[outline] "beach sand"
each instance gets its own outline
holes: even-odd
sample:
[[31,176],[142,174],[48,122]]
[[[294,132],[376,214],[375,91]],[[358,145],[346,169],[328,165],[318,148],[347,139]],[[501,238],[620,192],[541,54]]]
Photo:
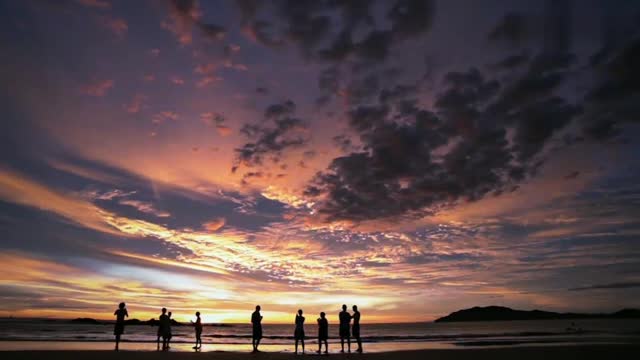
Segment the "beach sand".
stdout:
[[[510,359],[525,360],[612,359],[626,359],[636,357],[640,352],[640,345],[578,345],[574,346],[544,346],[475,349],[433,350],[404,351],[363,354],[332,354],[328,356],[307,354],[303,357],[340,359],[351,360],[382,360],[391,359],[414,360],[436,359],[441,360],[481,360],[488,359],[495,360]],[[83,359],[96,360],[190,360],[196,359],[237,360],[285,360],[299,358],[301,356],[288,353],[265,352],[256,354],[232,352],[201,352],[197,353],[179,352],[133,351],[40,351],[27,350],[23,351],[0,351],[0,357],[4,360],[45,360],[60,359],[79,360]]]

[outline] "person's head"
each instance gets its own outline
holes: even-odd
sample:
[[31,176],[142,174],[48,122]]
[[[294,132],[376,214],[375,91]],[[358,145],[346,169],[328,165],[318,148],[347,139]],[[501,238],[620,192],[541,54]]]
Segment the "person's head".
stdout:
[[303,314],[303,310],[301,309],[299,309],[297,313],[301,316]]
[[200,317],[200,312],[199,311],[194,314],[198,317]]
[[324,319],[326,315],[323,311],[322,313],[321,311],[320,316],[323,320]]
[[353,305],[352,309],[354,310],[352,311],[358,311],[358,309],[357,305]]
[[260,311],[261,309],[260,305],[257,305],[255,309],[257,310],[255,311]]
[[168,316],[171,317],[172,316],[172,312],[168,312]]
[[124,304],[126,303],[122,302],[119,304],[119,308],[122,309],[124,309],[126,305]]
[[166,308],[162,308],[161,312],[162,310],[162,314],[166,314],[167,310]]
[[347,310],[347,305],[345,304],[342,305],[342,310],[345,311]]

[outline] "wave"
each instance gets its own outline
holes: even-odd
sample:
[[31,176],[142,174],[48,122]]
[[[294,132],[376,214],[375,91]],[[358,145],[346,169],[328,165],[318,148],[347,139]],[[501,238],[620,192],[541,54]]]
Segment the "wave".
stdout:
[[[507,332],[505,333],[467,334],[429,335],[411,336],[368,336],[362,337],[362,341],[366,343],[391,342],[458,342],[466,340],[483,339],[492,339],[493,342],[500,338],[505,339],[499,341],[514,341],[506,339],[523,338],[548,338],[553,337],[589,335],[601,334],[618,335],[614,333],[594,332],[585,332],[580,333],[570,332]],[[72,335],[56,337],[55,336],[44,338],[17,336],[8,336],[0,337],[0,341],[111,341],[112,335],[105,332],[103,337],[82,335]],[[225,340],[224,343],[229,344],[242,344],[246,341],[236,342],[233,339],[249,339],[253,336],[249,334],[209,334],[202,336],[203,338]],[[154,334],[148,334],[153,339],[141,339],[139,335],[132,335],[133,339],[127,339],[126,337],[121,341],[128,342],[156,343]],[[192,343],[191,334],[174,334],[174,343]],[[262,339],[271,340],[282,340],[293,341],[295,337],[286,335],[266,335]],[[316,336],[305,336],[309,340],[315,340]],[[330,337],[331,340],[339,340],[339,337]]]

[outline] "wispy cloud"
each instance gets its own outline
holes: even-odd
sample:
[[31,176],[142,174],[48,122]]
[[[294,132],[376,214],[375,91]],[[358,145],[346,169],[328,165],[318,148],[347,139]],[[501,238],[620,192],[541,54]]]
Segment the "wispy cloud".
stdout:
[[106,79],[108,80],[96,80],[84,86],[82,90],[86,95],[100,97],[105,96],[110,89],[114,87],[115,84],[115,80]]

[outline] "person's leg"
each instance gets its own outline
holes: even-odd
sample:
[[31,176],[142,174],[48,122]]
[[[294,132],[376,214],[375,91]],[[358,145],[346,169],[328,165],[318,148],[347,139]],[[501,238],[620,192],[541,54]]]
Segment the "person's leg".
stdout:
[[303,354],[305,353],[305,349],[304,336],[301,340],[302,348],[302,352]]
[[350,337],[347,337],[348,350],[349,354],[351,352],[350,345]]
[[341,336],[340,338],[341,346],[341,352],[344,352],[344,337]]
[[115,349],[117,350],[119,349],[120,335],[116,335],[115,338]]
[[298,343],[299,341],[296,337],[295,342],[295,354],[299,353],[298,352]]
[[325,354],[328,354],[328,340],[326,339],[324,340],[325,346]]
[[321,353],[322,341],[322,340],[319,336],[318,341],[318,349],[317,353]]
[[362,346],[361,339],[360,337],[357,338],[358,346],[358,350],[361,354],[363,351]]

